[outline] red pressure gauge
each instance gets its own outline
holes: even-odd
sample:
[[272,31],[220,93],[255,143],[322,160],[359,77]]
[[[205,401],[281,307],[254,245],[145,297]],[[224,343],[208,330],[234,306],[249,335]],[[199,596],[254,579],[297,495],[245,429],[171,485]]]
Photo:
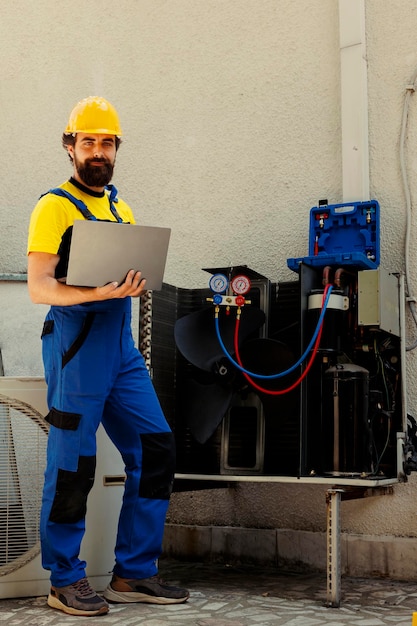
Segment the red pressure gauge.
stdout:
[[239,295],[243,295],[247,293],[250,289],[251,283],[248,277],[244,275],[237,275],[232,279],[231,284],[232,289],[235,294]]

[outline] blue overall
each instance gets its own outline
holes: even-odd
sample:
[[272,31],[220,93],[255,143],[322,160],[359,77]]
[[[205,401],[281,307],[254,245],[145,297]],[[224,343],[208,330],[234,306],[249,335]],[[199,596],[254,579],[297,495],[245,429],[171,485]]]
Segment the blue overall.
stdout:
[[163,414],[142,356],[135,346],[131,330],[131,298],[124,298],[64,307],[52,306],[46,316],[42,336],[42,350],[47,387],[50,429],[47,448],[47,461],[40,524],[43,567],[51,571],[51,583],[58,587],[65,586],[85,577],[86,562],[79,559],[80,546],[84,534],[87,497],[93,485],[96,461],[96,432],[100,422],[121,454],[125,465],[126,481],[116,540],[114,573],[124,578],[147,578],[157,573],[157,560],[160,555],[166,514],[174,476],[175,450],[173,435]]

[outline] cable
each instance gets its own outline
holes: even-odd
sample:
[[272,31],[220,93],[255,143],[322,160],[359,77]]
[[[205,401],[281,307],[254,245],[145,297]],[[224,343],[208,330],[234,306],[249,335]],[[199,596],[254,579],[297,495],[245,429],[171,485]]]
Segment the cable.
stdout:
[[[416,68],[407,87],[403,108],[400,138],[400,150],[399,152],[401,172],[406,204],[406,224],[404,244],[405,266],[405,278],[407,295],[407,299],[412,317],[417,327],[417,315],[415,298],[410,295],[411,287],[411,282],[409,272],[409,258],[410,236],[411,223],[412,203],[407,171],[405,153],[406,134],[407,128],[409,103],[411,96],[415,90],[415,85],[417,78],[417,70]],[[417,337],[410,346],[406,346],[407,351],[414,350],[417,346]]]
[[215,320],[215,327],[217,337],[223,352],[230,362],[239,370],[244,374],[254,378],[269,380],[280,378],[294,371],[305,359],[317,341],[318,336],[321,330],[325,312],[327,308],[333,286],[329,284],[325,288],[323,295],[323,302],[321,311],[315,331],[311,340],[304,353],[296,363],[285,371],[276,374],[268,375],[257,374],[247,370],[230,355],[221,337],[219,326],[218,312],[216,309]]

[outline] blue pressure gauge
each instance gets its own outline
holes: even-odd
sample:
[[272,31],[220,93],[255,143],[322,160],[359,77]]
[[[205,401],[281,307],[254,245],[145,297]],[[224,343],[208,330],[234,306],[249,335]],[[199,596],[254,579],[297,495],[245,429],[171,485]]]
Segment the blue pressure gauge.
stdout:
[[226,291],[228,287],[228,280],[226,276],[222,274],[218,273],[213,275],[210,279],[209,286],[212,291],[216,293],[222,293]]

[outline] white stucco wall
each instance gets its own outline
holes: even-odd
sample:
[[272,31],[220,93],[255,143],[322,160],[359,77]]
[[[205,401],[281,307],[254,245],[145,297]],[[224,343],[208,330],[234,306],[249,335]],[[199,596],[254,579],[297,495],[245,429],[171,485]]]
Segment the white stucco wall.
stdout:
[[[307,255],[309,210],[321,198],[341,203],[343,190],[341,144],[338,0],[136,0],[98,0],[57,3],[52,0],[17,0],[2,7],[0,26],[1,121],[3,194],[0,200],[0,273],[26,272],[25,246],[28,217],[38,196],[70,175],[70,166],[59,140],[72,105],[86,95],[102,95],[110,99],[119,111],[125,134],[114,181],[122,197],[131,204],[139,222],[172,227],[172,236],[165,280],[180,287],[205,287],[207,278],[201,267],[244,264],[276,281],[295,278],[286,266],[286,258]],[[381,264],[390,271],[404,270],[405,205],[398,154],[402,111],[406,86],[417,65],[417,7],[413,0],[366,0],[366,38],[368,63],[370,195],[381,204]],[[275,485],[239,486],[234,490],[174,495],[170,509],[170,522],[216,524],[322,530],[326,525],[323,488]],[[42,374],[38,340],[43,311],[27,302],[20,283],[1,283],[0,343],[7,375]],[[412,476],[407,484],[396,486],[392,496],[343,503],[342,524],[344,531],[417,536],[416,508],[417,476]],[[411,98],[407,151],[412,199],[417,198],[417,103]],[[408,400],[410,411],[416,415],[416,354],[407,355]],[[416,250],[413,217],[410,256],[411,275],[416,283]],[[19,339],[21,328],[25,328],[24,350]]]
[[38,195],[66,178],[70,172],[69,162],[59,142],[72,105],[87,94],[104,94],[118,108],[125,134],[114,182],[142,222],[170,225],[173,229],[166,280],[184,287],[205,285],[206,278],[199,269],[213,263],[246,262],[272,279],[283,277],[286,256],[306,252],[307,239],[298,235],[306,231],[308,212],[320,197],[338,200],[341,186],[337,1],[325,0],[292,3],[273,0],[243,0],[228,2],[220,0],[162,0],[72,2],[66,6],[43,0],[35,5],[19,0],[3,12],[1,45],[2,53],[2,131],[7,150],[8,194],[0,219],[1,231],[11,245],[0,250],[0,265],[5,272],[25,269],[25,226],[31,209]]

